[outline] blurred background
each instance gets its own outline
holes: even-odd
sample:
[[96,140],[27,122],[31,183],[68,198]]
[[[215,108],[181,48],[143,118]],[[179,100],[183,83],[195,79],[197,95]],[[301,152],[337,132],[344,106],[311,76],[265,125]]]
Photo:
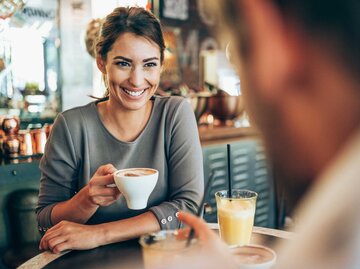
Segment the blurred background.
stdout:
[[[228,161],[232,164],[232,180],[235,187],[252,189],[262,194],[255,223],[264,227],[282,227],[285,213],[282,193],[276,190],[271,163],[267,161],[262,141],[255,127],[249,123],[241,93],[240,81],[230,62],[231,56],[226,51],[227,40],[217,40],[213,33],[214,18],[207,12],[208,1],[204,0],[20,0],[0,0],[0,258],[0,268],[14,268],[38,253],[39,234],[34,212],[36,206],[40,175],[39,162],[54,120],[58,113],[76,106],[87,104],[93,100],[90,96],[103,97],[104,85],[94,59],[93,46],[103,17],[119,6],[141,6],[152,11],[160,20],[163,27],[166,45],[165,58],[165,67],[157,94],[164,96],[176,95],[185,97],[192,106],[197,122],[203,152],[205,181],[211,171],[218,171],[205,208],[205,219],[211,222],[216,222],[215,191],[225,188],[228,183]],[[227,160],[226,143],[233,145],[231,160]]]
[[[164,28],[166,43],[166,65],[159,94],[168,95],[182,95],[186,97],[196,97],[198,92],[203,92],[201,96],[216,94],[219,89],[224,90],[231,95],[238,95],[240,91],[239,80],[225,57],[225,51],[214,38],[211,31],[212,19],[206,12],[206,1],[202,0],[193,1],[145,0],[140,1],[108,0],[3,0],[1,2],[0,27],[0,114],[20,116],[21,122],[38,121],[50,121],[60,111],[92,101],[89,95],[103,96],[103,85],[92,54],[91,47],[100,26],[101,19],[115,7],[137,5],[151,10],[159,17]],[[193,100],[194,108],[197,100]]]
[[[1,0],[0,5],[0,127],[0,149],[5,160],[16,161],[18,157],[41,154],[42,150],[36,150],[37,144],[45,142],[36,142],[34,131],[48,134],[52,123],[58,112],[93,101],[90,96],[101,97],[105,93],[100,71],[96,68],[93,46],[101,25],[101,20],[117,6],[141,6],[153,12],[160,20],[163,27],[166,45],[165,58],[165,67],[157,94],[165,96],[178,95],[185,97],[191,103],[199,126],[224,127],[249,127],[241,94],[240,81],[229,61],[229,55],[225,53],[226,40],[221,44],[216,40],[212,31],[214,20],[207,12],[207,2],[203,0],[60,0]],[[26,147],[25,137],[30,131],[33,150],[21,151],[20,147]],[[238,131],[228,129],[231,137]]]

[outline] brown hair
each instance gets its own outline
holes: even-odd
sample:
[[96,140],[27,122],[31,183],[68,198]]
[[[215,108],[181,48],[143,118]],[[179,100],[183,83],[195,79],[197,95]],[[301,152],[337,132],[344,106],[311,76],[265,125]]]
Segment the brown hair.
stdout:
[[[354,78],[359,78],[358,74],[360,70],[360,52],[359,48],[360,38],[360,18],[359,14],[360,4],[360,0],[338,0],[334,1],[320,0],[294,0],[290,1],[282,0],[272,0],[285,17],[292,19],[308,33],[310,38],[315,38],[322,39],[324,43],[341,61],[352,74]],[[212,10],[218,17],[218,22],[216,26],[219,36],[223,34],[232,34],[227,30],[236,28],[237,34],[242,40],[239,50],[244,58],[247,56],[251,47],[248,40],[248,30],[243,20],[243,11],[237,5],[237,0],[223,0],[221,1],[214,1],[215,4],[211,6]]]
[[[103,22],[100,33],[96,45],[96,55],[101,57],[105,61],[108,53],[119,36],[124,33],[131,33],[145,38],[157,44],[160,50],[160,62],[163,63],[164,57],[165,44],[161,27],[159,20],[150,12],[140,7],[118,7],[113,10],[113,12],[106,16]],[[107,89],[105,93],[105,98],[109,94]]]

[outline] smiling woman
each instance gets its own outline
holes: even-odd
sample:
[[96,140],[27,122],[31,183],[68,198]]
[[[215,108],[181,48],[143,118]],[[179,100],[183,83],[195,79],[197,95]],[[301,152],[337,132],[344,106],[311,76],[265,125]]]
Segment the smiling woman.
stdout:
[[[83,106],[60,113],[55,122],[40,166],[42,172],[38,207],[37,211],[40,230],[45,232],[39,247],[57,252],[69,249],[89,249],[102,245],[129,239],[161,229],[174,229],[179,227],[180,223],[177,218],[178,211],[182,210],[196,212],[202,196],[203,185],[202,155],[194,113],[186,100],[179,97],[165,97],[153,96],[159,84],[164,56],[164,42],[159,21],[148,11],[142,8],[117,8],[105,18],[96,48],[96,59],[98,67],[103,75],[107,89],[105,97]],[[113,174],[116,170],[137,167],[153,168],[159,171],[158,181],[149,198],[147,207],[143,210],[130,210],[118,189],[111,186],[114,182]]]
[[159,46],[155,43],[141,36],[138,36],[132,33],[122,33],[115,42],[111,50],[109,51],[105,60],[99,56],[97,58],[97,65],[104,75],[105,81],[108,88],[108,95],[112,97],[109,103],[120,106],[129,110],[146,109],[145,105],[150,98],[155,92],[158,86],[160,79],[161,67]]

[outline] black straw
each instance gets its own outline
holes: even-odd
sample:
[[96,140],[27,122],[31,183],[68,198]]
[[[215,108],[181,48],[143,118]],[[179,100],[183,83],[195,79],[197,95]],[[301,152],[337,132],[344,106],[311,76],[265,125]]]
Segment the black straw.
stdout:
[[227,160],[228,176],[228,197],[231,198],[232,198],[232,188],[231,171],[231,153],[230,144],[227,144]]
[[[209,179],[207,183],[205,188],[204,193],[202,200],[200,204],[196,215],[199,217],[200,217],[202,212],[205,201],[205,199],[209,196],[210,192],[210,187],[213,180],[215,176],[216,172],[212,171],[209,176]],[[193,239],[195,232],[193,228],[192,227],[189,233],[189,236],[187,240],[186,246],[188,247],[190,244],[192,239]]]

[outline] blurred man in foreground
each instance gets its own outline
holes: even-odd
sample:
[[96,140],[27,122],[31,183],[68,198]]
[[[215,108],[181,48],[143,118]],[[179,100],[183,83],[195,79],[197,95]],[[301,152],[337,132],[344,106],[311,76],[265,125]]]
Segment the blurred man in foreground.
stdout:
[[[211,6],[218,16],[218,24],[221,30],[221,40],[229,40],[232,47],[232,59],[239,73],[242,85],[241,89],[246,101],[248,112],[262,133],[269,154],[289,194],[307,191],[296,212],[296,238],[277,247],[278,261],[276,268],[352,268],[360,268],[360,188],[360,15],[360,0],[336,0],[332,1],[310,0],[283,1],[279,0],[213,0]],[[198,218],[182,213],[179,217],[184,222],[194,227],[199,238],[209,249],[207,257],[226,257],[209,251],[217,252],[221,245],[218,239]]]

